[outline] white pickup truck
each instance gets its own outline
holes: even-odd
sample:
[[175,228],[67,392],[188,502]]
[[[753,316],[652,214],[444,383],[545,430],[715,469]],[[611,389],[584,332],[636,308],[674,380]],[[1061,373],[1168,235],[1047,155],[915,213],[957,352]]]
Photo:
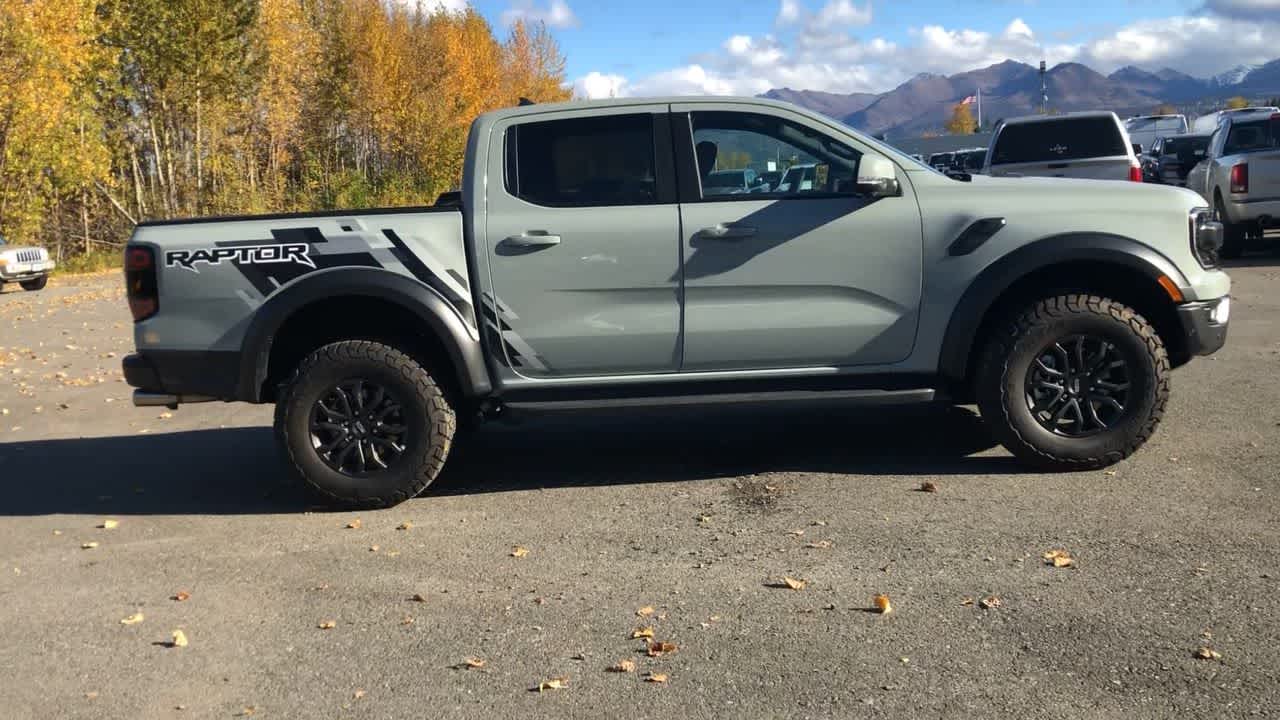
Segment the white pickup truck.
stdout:
[[54,269],[55,263],[45,248],[30,246],[12,246],[7,244],[4,238],[0,236],[0,290],[7,283],[19,283],[24,290],[31,291],[41,290],[46,286],[49,273]]
[[1241,255],[1250,239],[1260,239],[1267,229],[1280,227],[1280,112],[1263,111],[1225,115],[1210,140],[1206,159],[1193,168],[1187,179],[1187,186],[1196,191],[1209,203],[1224,227],[1223,257],[1232,258]]

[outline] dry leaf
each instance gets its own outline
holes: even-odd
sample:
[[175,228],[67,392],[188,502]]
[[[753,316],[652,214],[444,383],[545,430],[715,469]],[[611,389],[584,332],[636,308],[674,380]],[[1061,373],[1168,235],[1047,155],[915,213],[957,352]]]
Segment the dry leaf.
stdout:
[[179,602],[184,602],[190,598],[190,593],[184,590],[185,591],[180,591],[171,597],[172,600]]
[[959,602],[963,606],[971,606],[975,604],[974,598],[969,597],[965,597]]
[[555,690],[567,688],[568,678],[566,677],[559,677],[540,682],[536,690],[540,693],[546,690]]
[[107,519],[102,521],[102,523],[98,525],[98,528],[108,530],[117,528],[119,524],[119,521],[114,519]]
[[529,553],[528,549],[519,545],[517,545],[512,548],[510,555],[513,557],[520,558],[525,557]]
[[188,640],[185,634],[181,629],[172,631],[170,647],[180,648],[188,646]]
[[354,699],[361,699],[366,695],[366,691],[362,689],[358,689],[354,691],[353,696]]
[[656,673],[650,672],[645,678],[645,682],[656,683],[666,683],[668,680],[668,675],[664,673]]
[[415,623],[415,619],[411,616],[406,616],[402,619],[401,624],[406,626],[411,625]]
[[919,488],[919,491],[927,493],[935,493],[938,491],[938,487],[935,482],[927,481],[926,482],[922,482]]
[[636,665],[634,661],[628,659],[624,659],[606,669],[608,672],[621,673],[632,673],[636,671]]
[[406,521],[396,527],[397,530],[408,530],[413,527],[412,522]]
[[805,530],[801,529],[794,530],[790,530],[787,534],[795,536],[801,536],[805,534]]
[[362,525],[362,521],[358,518],[346,523],[346,529],[360,529]]
[[1218,660],[1222,657],[1220,653],[1208,647],[1200,647],[1195,654],[1198,659],[1213,660]]
[[474,657],[468,657],[464,659],[462,665],[469,669],[479,669],[485,667],[486,661],[482,659]]
[[236,715],[246,717],[254,715],[256,712],[256,706],[246,706]]
[[95,541],[86,542],[81,544],[81,549],[91,549],[99,547],[99,543]]
[[415,602],[426,602],[427,598],[423,595],[419,593],[415,593],[410,599]]
[[653,614],[656,610],[651,606],[645,606],[640,608],[636,611],[636,615],[640,617],[647,617]]
[[319,623],[317,627],[320,629],[327,630],[332,629],[336,627],[336,621],[330,620],[326,620]]
[[120,623],[124,625],[133,625],[141,622],[144,620],[144,616],[142,612],[137,612],[129,616],[120,620]]
[[373,545],[369,547],[369,551],[372,552],[377,552],[381,549],[379,545]]
[[785,586],[793,590],[801,590],[805,588],[807,584],[805,580],[788,577],[783,577],[782,581]]
[[829,549],[833,544],[831,540],[820,540],[807,543],[805,547],[812,549]]
[[631,639],[650,638],[654,638],[654,630],[650,627],[643,627],[635,629],[631,635]]
[[893,609],[888,595],[880,594],[873,597],[873,604],[876,610],[881,614],[889,614],[893,612]]
[[980,603],[983,608],[988,609],[998,608],[1002,606],[1002,600],[997,596],[992,595],[982,599]]
[[667,653],[675,652],[678,648],[676,644],[669,642],[649,642],[646,652],[649,657],[657,657]]
[[1059,549],[1055,549],[1046,552],[1042,555],[1047,565],[1051,565],[1056,568],[1070,567],[1074,565],[1074,559],[1068,551]]

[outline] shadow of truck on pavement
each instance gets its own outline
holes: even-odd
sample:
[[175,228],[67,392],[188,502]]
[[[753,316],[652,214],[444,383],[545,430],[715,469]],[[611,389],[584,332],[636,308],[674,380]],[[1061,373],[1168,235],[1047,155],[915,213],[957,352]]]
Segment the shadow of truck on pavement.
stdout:
[[[1007,456],[969,457],[994,445],[978,417],[964,409],[899,409],[868,412],[831,407],[770,409],[690,409],[680,413],[632,411],[622,415],[580,414],[531,418],[520,424],[487,426],[461,444],[440,478],[423,497],[501,492],[538,488],[601,486],[705,479],[775,471],[814,472],[875,476],[898,475],[1012,474],[1023,471]],[[87,514],[265,514],[324,509],[317,499],[293,481],[277,452],[270,427],[251,427],[112,437],[14,442],[0,445],[0,479],[5,485],[0,515]]]

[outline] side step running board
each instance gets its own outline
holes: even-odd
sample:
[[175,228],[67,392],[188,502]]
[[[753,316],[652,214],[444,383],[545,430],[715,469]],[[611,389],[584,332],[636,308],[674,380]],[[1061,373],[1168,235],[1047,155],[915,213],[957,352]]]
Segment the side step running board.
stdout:
[[935,389],[876,390],[859,389],[855,390],[800,390],[768,392],[666,396],[579,399],[559,401],[530,401],[505,403],[503,407],[509,410],[542,412],[599,409],[610,409],[723,405],[730,404],[838,401],[867,406],[925,404],[935,401],[939,396]]

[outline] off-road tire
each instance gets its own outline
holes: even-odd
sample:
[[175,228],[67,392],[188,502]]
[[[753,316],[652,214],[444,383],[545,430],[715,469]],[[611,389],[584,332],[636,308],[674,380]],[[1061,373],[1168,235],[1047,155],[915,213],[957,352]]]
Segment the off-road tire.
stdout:
[[[976,394],[980,411],[995,438],[1023,462],[1043,470],[1057,471],[1097,469],[1117,463],[1135,452],[1151,437],[1163,417],[1169,394],[1170,363],[1163,342],[1149,322],[1130,307],[1110,299],[1094,295],[1070,294],[1043,299],[1011,314],[1011,320],[1001,324],[987,337],[976,376]],[[1062,437],[1039,424],[1027,403],[1026,379],[1030,367],[1045,347],[1061,339],[1080,334],[1096,336],[1112,343],[1131,369],[1130,382],[1130,408],[1111,428],[1083,437]]]
[[1239,259],[1244,253],[1247,245],[1246,226],[1241,224],[1229,222],[1221,197],[1216,197],[1215,202],[1215,214],[1223,226],[1223,243],[1218,255],[1224,259]]
[[[332,503],[346,507],[371,508],[394,506],[419,494],[440,474],[449,453],[457,426],[456,414],[432,375],[412,357],[390,346],[370,341],[343,341],[323,346],[304,359],[284,386],[276,406],[274,427],[280,448],[299,479]],[[358,478],[338,471],[326,464],[314,448],[309,419],[316,402],[335,385],[351,378],[368,378],[381,383],[401,399],[409,432],[404,454],[387,469]]]
[[34,279],[20,282],[21,287],[26,291],[38,291],[42,290],[46,287],[48,280],[48,275]]

